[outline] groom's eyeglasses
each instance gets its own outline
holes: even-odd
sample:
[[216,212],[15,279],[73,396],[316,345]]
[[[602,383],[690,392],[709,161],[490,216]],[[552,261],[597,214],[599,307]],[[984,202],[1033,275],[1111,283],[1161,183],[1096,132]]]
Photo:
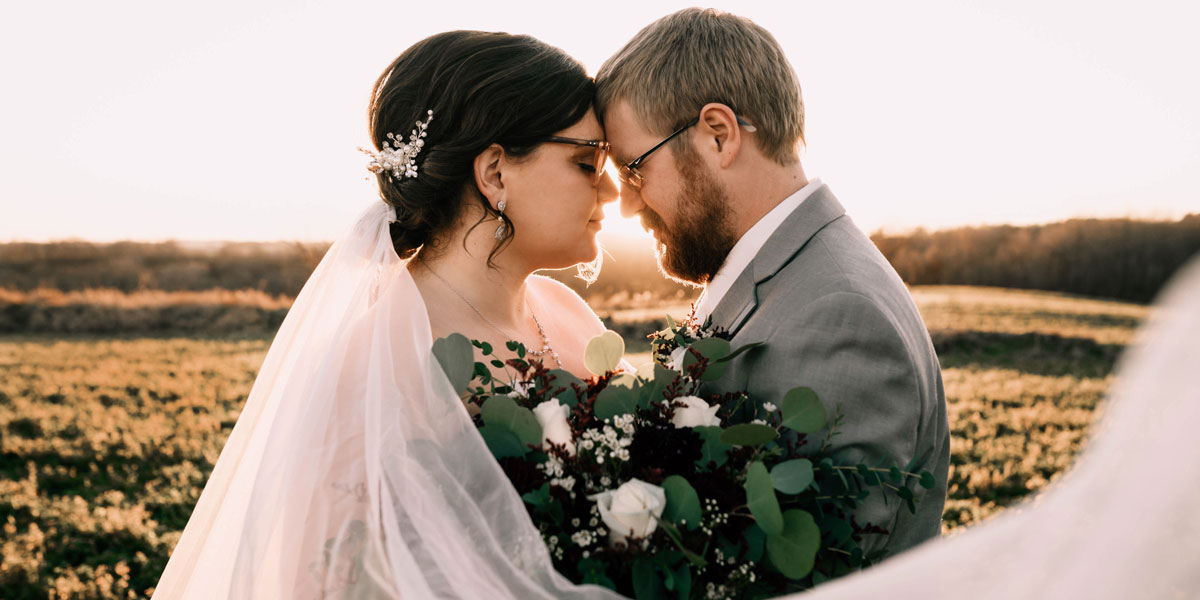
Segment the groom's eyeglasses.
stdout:
[[594,148],[594,152],[592,165],[594,169],[592,176],[592,184],[594,187],[598,185],[604,173],[604,168],[611,151],[611,147],[608,141],[582,139],[556,136],[550,136],[540,139],[544,142],[567,144],[582,146],[588,146]]
[[[642,187],[644,178],[638,169],[650,155],[674,138],[699,122],[699,115],[672,133],[666,138],[632,161],[618,167],[618,176],[621,183],[639,191]],[[737,116],[737,121],[747,132],[754,132],[757,128],[741,117]]]

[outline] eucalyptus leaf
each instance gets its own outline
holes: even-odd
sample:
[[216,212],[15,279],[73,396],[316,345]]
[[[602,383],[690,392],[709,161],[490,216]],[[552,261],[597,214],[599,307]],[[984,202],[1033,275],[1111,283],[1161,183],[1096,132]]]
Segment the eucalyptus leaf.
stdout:
[[615,376],[608,382],[608,387],[620,387],[632,390],[636,389],[640,384],[636,376],[628,373],[622,373]]
[[786,393],[782,405],[782,425],[800,433],[810,434],[821,430],[827,422],[827,412],[812,389],[805,387],[797,387]]
[[432,352],[444,371],[456,393],[461,394],[466,390],[475,373],[474,368],[474,356],[471,343],[466,337],[460,334],[455,333],[434,341],[432,348]]
[[753,522],[745,531],[745,536],[747,544],[747,551],[744,557],[745,561],[756,562],[760,561],[765,550],[765,545],[766,535],[760,527]]
[[730,346],[729,341],[716,337],[699,340],[692,344],[684,355],[682,363],[685,370],[700,361],[697,353],[709,361],[700,379],[707,381],[714,381],[723,376],[728,366],[726,363],[717,363],[718,360],[730,354]]
[[650,362],[640,365],[635,372],[635,376],[640,379],[645,383],[653,382],[655,372],[654,367],[657,363]]
[[648,403],[662,402],[665,401],[664,393],[670,385],[676,381],[680,373],[657,364],[655,364],[653,370],[653,381],[645,386],[646,393],[645,393]]
[[729,354],[715,361],[722,363],[731,361],[741,354],[765,344],[762,342],[755,342],[741,346],[736,350]]
[[477,430],[495,458],[521,457],[525,455],[526,448],[514,433],[505,427],[485,424]]
[[692,427],[692,431],[703,437],[702,456],[696,462],[697,468],[707,468],[710,461],[715,461],[717,466],[724,465],[727,460],[727,453],[733,446],[721,441],[722,428],[715,426]]
[[489,397],[483,404],[481,412],[485,424],[504,428],[514,433],[521,443],[535,445],[541,444],[542,429],[533,412],[527,408],[519,406],[512,398],[497,395]]
[[782,534],[784,530],[784,522],[781,511],[769,473],[763,463],[755,460],[748,468],[746,481],[744,485],[747,495],[747,504],[758,525],[770,538]]
[[731,346],[728,340],[711,336],[710,338],[701,339],[692,344],[690,348],[698,352],[712,363],[732,353],[731,352]]
[[586,346],[584,358],[585,367],[595,375],[601,375],[616,370],[624,354],[625,344],[620,335],[613,331],[609,330],[590,339]]
[[701,510],[701,504],[697,492],[689,482],[684,477],[677,475],[671,475],[664,480],[661,485],[666,493],[666,504],[662,517],[678,525],[693,529],[700,525],[702,515]]
[[602,420],[608,419],[619,415],[632,414],[637,406],[638,396],[636,392],[621,386],[608,386],[599,393],[594,404],[594,413],[596,417]]
[[743,423],[727,427],[721,435],[721,441],[731,445],[744,446],[760,446],[774,440],[777,436],[777,431],[772,427],[765,425],[749,423]]
[[770,470],[770,474],[775,489],[786,494],[798,494],[805,490],[813,482],[814,476],[812,463],[807,459],[801,458],[786,461],[778,464]]
[[659,600],[666,597],[662,581],[658,573],[657,565],[648,558],[640,558],[634,561],[633,570],[633,581],[636,600]]
[[692,577],[690,565],[684,562],[675,572],[676,586],[676,597],[680,600],[686,600],[690,598],[690,594],[692,583]]
[[830,539],[836,547],[840,547],[849,542],[853,534],[853,529],[847,521],[833,516],[827,516],[821,522],[820,527],[823,531],[827,531]]
[[792,509],[783,514],[783,523],[782,532],[775,536],[769,536],[766,542],[767,555],[772,564],[784,575],[793,580],[803,578],[811,572],[821,541],[820,531],[810,513],[797,509]]
[[927,489],[931,489],[936,485],[936,481],[931,472],[925,471],[920,472],[920,485]]
[[556,388],[565,388],[564,391],[558,393],[556,396],[561,403],[573,407],[578,403],[579,399],[571,384],[577,385],[581,390],[585,387],[582,381],[572,373],[563,369],[551,369],[546,374],[554,378],[549,384]]

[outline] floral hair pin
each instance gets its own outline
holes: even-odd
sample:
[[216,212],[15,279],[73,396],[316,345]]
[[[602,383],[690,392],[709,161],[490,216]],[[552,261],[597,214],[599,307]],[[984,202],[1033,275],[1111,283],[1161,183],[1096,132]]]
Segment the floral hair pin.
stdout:
[[433,111],[428,109],[426,121],[416,121],[415,127],[411,132],[407,143],[401,144],[394,133],[388,133],[382,149],[377,152],[358,147],[360,151],[371,157],[371,161],[367,165],[368,170],[374,173],[388,172],[394,180],[410,178],[416,178],[418,174],[417,156],[423,148],[428,126],[433,118]]

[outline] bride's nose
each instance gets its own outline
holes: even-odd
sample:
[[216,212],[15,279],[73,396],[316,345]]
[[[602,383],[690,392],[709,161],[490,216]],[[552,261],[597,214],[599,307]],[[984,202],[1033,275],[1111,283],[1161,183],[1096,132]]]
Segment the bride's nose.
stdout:
[[619,197],[619,189],[609,173],[605,172],[602,176],[597,187],[597,200],[601,205],[616,201]]

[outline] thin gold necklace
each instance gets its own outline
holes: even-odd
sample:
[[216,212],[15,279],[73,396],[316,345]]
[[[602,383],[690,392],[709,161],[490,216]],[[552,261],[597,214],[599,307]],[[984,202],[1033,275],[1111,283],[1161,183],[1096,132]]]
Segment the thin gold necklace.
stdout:
[[[468,299],[444,278],[418,257],[417,260],[432,274],[465,303],[486,323],[507,339],[516,340],[517,338],[504,330],[490,320]],[[538,358],[542,357],[549,352],[559,369],[563,366],[558,354],[552,347],[549,339],[534,312],[526,300],[526,307],[534,321],[544,345],[541,350],[532,350],[526,347],[526,352],[530,355]]]

